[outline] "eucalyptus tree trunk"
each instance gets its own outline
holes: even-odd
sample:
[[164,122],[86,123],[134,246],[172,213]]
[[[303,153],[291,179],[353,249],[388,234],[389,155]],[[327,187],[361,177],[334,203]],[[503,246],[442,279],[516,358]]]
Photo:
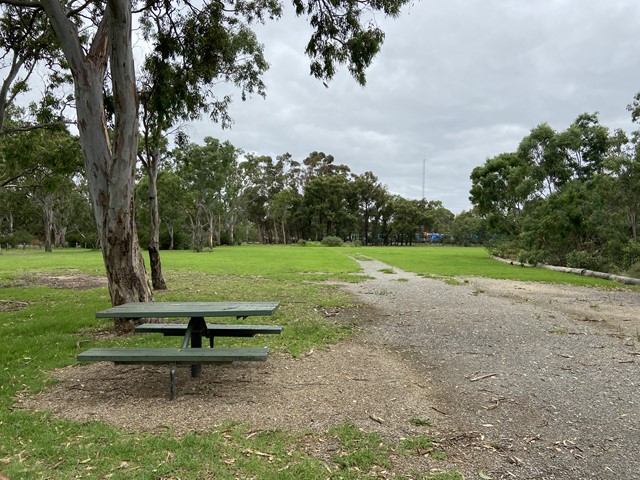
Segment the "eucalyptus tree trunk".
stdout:
[[152,285],[155,290],[165,290],[167,286],[163,275],[160,257],[160,221],[157,183],[159,160],[160,156],[159,149],[156,147],[151,155],[147,160],[147,170],[149,181],[149,194],[150,216],[151,220],[150,225],[150,236],[148,248],[152,281]]
[[[41,4],[45,11],[59,40],[73,75],[76,101],[77,123],[84,159],[85,169],[107,276],[112,304],[117,305],[129,302],[143,302],[153,300],[138,241],[135,220],[135,170],[138,139],[137,94],[131,40],[131,2],[127,0],[108,0],[105,12],[89,50],[85,52],[80,42],[77,28],[69,19],[59,1],[42,0]],[[107,131],[103,98],[103,86],[108,59],[111,67],[111,79],[115,108],[115,124],[112,143]],[[116,326],[122,322],[116,319]]]
[[41,200],[41,205],[43,209],[44,225],[44,244],[45,252],[52,252],[52,233],[54,225],[54,195],[50,193],[44,193],[43,197]]
[[637,214],[635,210],[636,209],[629,209],[632,211],[629,211],[627,215],[631,228],[632,240],[637,242],[638,240],[638,223]]
[[236,213],[232,210],[229,215],[229,219],[228,224],[229,233],[230,245],[235,245],[235,235],[236,217]]
[[203,231],[202,225],[199,208],[194,214],[187,212],[189,220],[191,233],[192,242],[192,249],[197,252],[202,251],[203,243]]
[[207,244],[209,249],[212,249],[215,245],[214,241],[215,231],[215,214],[211,212],[207,212],[208,229],[207,236]]
[[64,247],[66,243],[66,236],[67,228],[66,226],[58,225],[58,222],[54,222],[54,245],[60,248]]
[[169,249],[169,250],[173,250],[175,247],[174,232],[174,228],[172,224],[170,223],[167,224],[165,221],[165,225],[166,224],[170,242]]
[[216,233],[216,237],[215,244],[216,246],[220,246],[222,244],[221,239],[222,241],[222,232],[223,224],[222,215],[218,214],[218,216],[215,229]]

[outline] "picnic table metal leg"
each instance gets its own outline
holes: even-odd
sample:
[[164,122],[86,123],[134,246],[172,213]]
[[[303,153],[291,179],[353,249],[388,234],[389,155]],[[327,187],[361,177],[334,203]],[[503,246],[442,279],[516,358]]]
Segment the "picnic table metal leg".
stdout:
[[[192,327],[191,340],[191,348],[202,348],[202,336],[205,331],[206,333],[206,323],[203,317],[192,317],[189,323]],[[201,373],[201,365],[195,364],[191,366],[191,370],[192,378],[196,378],[200,377]]]
[[176,363],[171,363],[170,366],[170,400],[173,400],[175,397],[175,379]]

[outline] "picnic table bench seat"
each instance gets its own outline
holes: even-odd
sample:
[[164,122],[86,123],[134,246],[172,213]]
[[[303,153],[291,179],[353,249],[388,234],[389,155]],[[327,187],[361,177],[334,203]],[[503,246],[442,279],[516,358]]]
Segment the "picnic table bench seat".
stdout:
[[175,396],[175,372],[176,364],[196,364],[225,363],[237,361],[266,361],[269,351],[267,347],[261,348],[183,348],[179,349],[173,348],[92,348],[77,355],[77,360],[81,362],[92,362],[109,361],[119,364],[170,364],[170,399],[173,400]]
[[266,348],[187,348],[183,349],[169,348],[91,348],[77,355],[78,361],[85,362],[110,361],[121,364],[130,363],[141,364],[145,363],[149,364],[194,363],[214,363],[240,361],[265,361],[270,351]]
[[[207,323],[206,330],[202,333],[207,337],[216,337],[220,336],[231,337],[252,337],[257,334],[279,334],[283,331],[281,326],[267,325],[234,325]],[[184,336],[188,326],[186,323],[145,323],[135,327],[135,333],[161,333],[166,336]]]

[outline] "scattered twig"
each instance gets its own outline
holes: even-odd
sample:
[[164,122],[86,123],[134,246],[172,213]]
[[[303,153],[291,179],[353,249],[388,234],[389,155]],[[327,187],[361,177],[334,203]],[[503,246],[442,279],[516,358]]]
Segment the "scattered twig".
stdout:
[[26,307],[29,306],[29,303],[27,302],[11,300],[0,300],[0,304],[7,305],[5,304],[9,304]]
[[374,415],[369,415],[369,418],[374,421],[380,424],[383,424],[384,422],[385,421],[381,418]]
[[432,406],[431,409],[432,409],[437,412],[444,415],[448,415],[448,413],[437,408]]
[[523,440],[528,443],[533,443],[541,439],[541,435],[539,434],[532,434],[534,435],[529,435],[524,437]]
[[495,372],[497,373],[492,373],[483,375],[470,379],[470,382],[475,382],[484,379],[496,376],[500,374],[499,372]]

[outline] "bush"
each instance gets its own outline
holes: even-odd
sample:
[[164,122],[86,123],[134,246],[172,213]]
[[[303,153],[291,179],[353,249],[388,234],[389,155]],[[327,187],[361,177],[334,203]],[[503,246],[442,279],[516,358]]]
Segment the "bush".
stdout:
[[362,242],[358,239],[354,239],[356,240],[349,240],[344,242],[344,246],[349,247],[361,247],[363,246]]
[[589,270],[600,271],[605,270],[603,259],[597,253],[580,250],[574,250],[566,255],[566,266],[572,268],[588,269]]
[[326,236],[321,240],[321,244],[324,246],[333,247],[338,247],[343,246],[344,242],[343,241],[340,237],[334,236]]
[[485,242],[485,246],[488,252],[492,256],[508,259],[514,259],[519,257],[520,246],[517,240],[503,240],[499,239],[497,240],[492,240]]
[[640,262],[637,262],[628,268],[626,273],[628,277],[636,278],[640,278]]
[[34,236],[30,233],[24,230],[16,230],[13,234],[7,235],[0,237],[0,243],[4,246],[9,245],[13,248],[23,245],[23,244],[30,245],[34,239]]
[[296,244],[295,245],[303,247],[318,247],[322,246],[321,242],[308,240],[300,239],[296,242]]
[[623,269],[630,269],[639,265],[640,263],[640,242],[630,241],[623,247],[622,252],[622,265],[621,265]]
[[543,250],[528,250],[526,251],[521,251],[518,257],[519,262],[532,265],[545,264],[548,256],[547,252]]
[[74,247],[78,246],[84,248],[96,248],[99,244],[97,236],[97,233],[93,232],[89,235],[83,235],[78,231],[76,231],[66,235],[65,240],[69,247]]

